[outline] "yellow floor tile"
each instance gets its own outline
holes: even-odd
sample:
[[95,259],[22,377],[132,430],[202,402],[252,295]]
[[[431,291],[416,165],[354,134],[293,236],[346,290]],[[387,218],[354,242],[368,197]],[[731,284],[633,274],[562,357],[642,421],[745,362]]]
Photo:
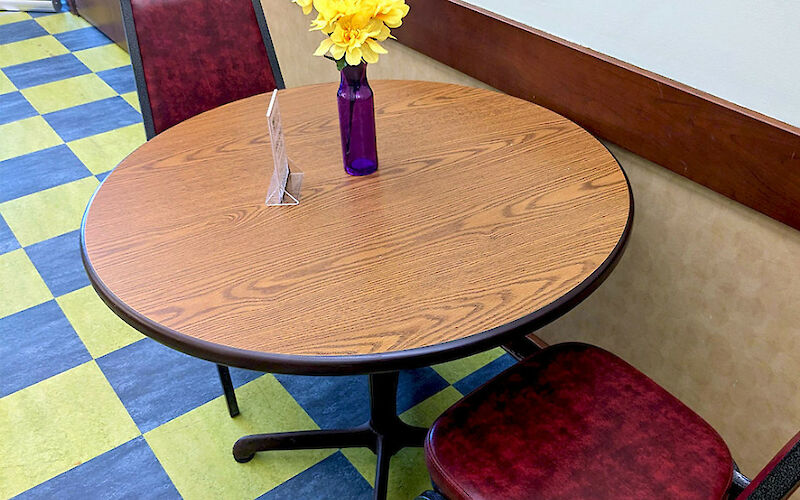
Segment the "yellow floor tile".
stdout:
[[58,145],[63,142],[59,136],[40,115],[29,118],[0,125],[0,138],[2,138],[2,146],[0,150],[0,161]]
[[70,51],[60,43],[57,39],[52,36],[43,36],[7,44],[0,45],[0,64],[4,67],[23,63],[58,55],[66,54]]
[[0,94],[4,94],[10,92],[12,92],[17,90],[13,83],[6,77],[4,73],[0,69]]
[[24,12],[0,12],[0,25],[8,24],[22,21],[31,19],[32,17],[28,14]]
[[91,361],[14,393],[0,400],[0,456],[2,460],[0,467],[0,498],[9,498],[118,446],[136,437],[140,432],[95,362]]
[[68,146],[93,174],[105,172],[113,168],[132,151],[145,142],[144,126],[140,123],[132,125],[67,143]]
[[117,92],[108,85],[98,75],[91,73],[20,90],[22,94],[37,111],[41,114],[52,112],[107,98],[116,96]]
[[133,108],[140,112],[141,112],[140,101],[139,103],[138,93],[134,91],[135,92],[131,92],[124,94],[120,96],[127,101]]
[[74,329],[83,342],[92,357],[97,358],[109,353],[143,338],[143,335],[125,323],[105,305],[90,285],[57,298],[57,302]]
[[456,382],[504,354],[505,351],[501,348],[496,348],[491,350],[476,354],[472,356],[432,366],[432,368],[451,384]]
[[52,295],[23,249],[18,249],[13,251],[0,255],[0,318],[13,314],[51,299]]
[[79,16],[66,12],[49,16],[37,17],[35,21],[51,34],[55,34],[78,29],[89,27],[89,23]]
[[[424,452],[422,448],[410,447],[402,450],[392,457],[390,464],[389,481],[387,495],[387,500],[407,500],[412,499],[420,493],[432,487],[425,463]],[[341,451],[367,481],[373,486],[376,467],[376,455],[366,448],[349,448]]]
[[447,386],[446,388],[424,400],[400,415],[402,420],[409,424],[426,427],[430,427],[436,419],[449,407],[462,398],[462,394],[452,386]]
[[332,454],[334,450],[281,451],[260,453],[251,461],[245,464],[236,463],[231,452],[233,444],[239,437],[253,433],[278,432],[318,428],[308,415],[272,375],[265,375],[237,389],[236,393],[243,413],[234,419],[229,418],[224,398],[220,397],[145,434],[145,438],[182,497],[186,499],[227,498],[255,498]]
[[125,66],[130,64],[130,58],[126,52],[116,44],[110,44],[92,48],[74,52],[73,54],[94,72]]
[[[390,466],[389,486],[387,496],[389,500],[403,500],[411,498],[431,487],[424,460],[424,455],[421,448],[408,448],[400,451],[392,460]],[[453,386],[449,386],[408,410],[401,415],[402,420],[412,425],[429,427],[439,415],[462,397]],[[367,449],[346,449],[341,451],[369,483],[374,486],[374,479],[377,456]]]
[[65,233],[79,228],[83,213],[88,202],[99,183],[96,178],[92,176],[5,202],[0,205],[0,212],[22,246],[27,246]]

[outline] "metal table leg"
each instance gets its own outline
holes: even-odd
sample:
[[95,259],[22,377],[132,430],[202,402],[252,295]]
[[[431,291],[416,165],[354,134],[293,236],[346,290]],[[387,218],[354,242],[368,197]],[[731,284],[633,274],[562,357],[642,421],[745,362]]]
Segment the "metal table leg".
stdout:
[[307,431],[252,435],[239,438],[233,448],[234,458],[241,463],[251,460],[257,452],[272,450],[315,449],[359,447],[367,447],[377,455],[377,462],[374,493],[374,500],[382,500],[386,498],[390,458],[402,448],[423,445],[427,429],[406,424],[397,416],[396,399],[399,372],[375,374],[369,375],[370,398],[370,420],[360,426],[348,429]]

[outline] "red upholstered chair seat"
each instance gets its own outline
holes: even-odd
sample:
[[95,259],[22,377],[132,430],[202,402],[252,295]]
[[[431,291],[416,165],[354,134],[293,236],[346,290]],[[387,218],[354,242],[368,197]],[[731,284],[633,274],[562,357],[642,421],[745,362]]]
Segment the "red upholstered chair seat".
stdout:
[[634,499],[674,498],[687,499],[724,499],[732,479],[732,458],[725,443],[712,427],[682,403],[640,372],[614,355],[596,347],[572,343],[552,346],[519,363],[472,393],[445,412],[432,427],[426,442],[426,456],[433,481],[449,499],[581,499],[585,498]]

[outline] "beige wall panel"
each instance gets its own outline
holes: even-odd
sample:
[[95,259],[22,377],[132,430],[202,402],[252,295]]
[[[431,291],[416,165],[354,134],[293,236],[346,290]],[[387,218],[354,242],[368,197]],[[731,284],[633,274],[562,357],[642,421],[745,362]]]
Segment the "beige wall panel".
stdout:
[[547,342],[581,340],[608,348],[639,368],[708,420],[725,438],[744,473],[755,474],[800,427],[800,236],[799,232],[616,146],[610,147],[630,177],[635,199],[635,221],[627,251],[605,284],[576,309],[538,333]]
[[[744,472],[754,475],[800,426],[800,233],[620,148],[610,146],[630,177],[636,200],[636,217],[627,253],[604,285],[567,316],[538,332],[548,343],[577,340],[598,344],[620,355],[656,380],[709,421],[723,435]],[[311,56],[323,35],[307,31],[310,19],[288,0],[262,0],[286,84],[290,87],[339,79],[332,61]],[[482,87],[486,85],[390,40],[386,46],[390,53],[369,68],[369,77],[415,79],[450,82]]]

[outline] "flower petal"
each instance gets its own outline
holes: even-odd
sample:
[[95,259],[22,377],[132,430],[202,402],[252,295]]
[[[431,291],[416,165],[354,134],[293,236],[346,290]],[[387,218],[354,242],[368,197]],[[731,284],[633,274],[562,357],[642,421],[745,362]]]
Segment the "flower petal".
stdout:
[[385,54],[389,52],[384,48],[376,41],[372,39],[368,39],[366,43],[367,46],[373,51],[377,54]]
[[317,56],[321,56],[325,55],[334,43],[330,38],[325,38],[320,44],[316,50],[313,55]]
[[377,62],[379,57],[378,54],[373,51],[367,44],[361,47],[362,52],[362,56],[365,62],[369,64],[373,64]]
[[350,48],[346,51],[345,58],[347,63],[352,66],[357,66],[361,61],[362,56],[362,52],[361,48],[357,47],[352,47],[354,48]]

